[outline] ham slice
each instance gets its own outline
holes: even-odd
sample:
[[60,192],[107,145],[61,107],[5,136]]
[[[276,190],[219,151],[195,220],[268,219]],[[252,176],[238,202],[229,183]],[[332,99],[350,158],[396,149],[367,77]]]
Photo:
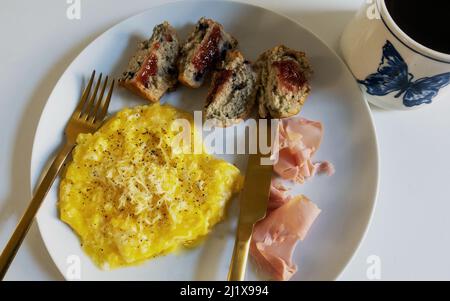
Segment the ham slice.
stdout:
[[314,164],[314,168],[315,168],[317,173],[325,173],[329,176],[333,175],[335,172],[335,170],[333,164],[327,161],[322,161],[324,162],[319,162]]
[[[320,213],[320,209],[304,196],[289,196],[287,188],[278,181],[273,179],[271,184],[267,215],[264,219],[255,224],[250,249],[250,253],[259,266],[277,280],[289,280],[298,269],[292,259],[294,250],[299,240],[303,240],[314,221]],[[274,166],[274,170],[281,178],[301,183],[318,173],[326,173],[331,176],[334,172],[334,167],[329,161],[313,162],[312,158],[320,146],[323,135],[323,125],[319,122],[296,117],[282,120],[279,124],[278,132],[279,136],[274,148],[274,153],[278,153],[278,159]]]
[[281,206],[287,202],[292,197],[286,194],[290,190],[284,186],[280,181],[276,180],[273,179],[271,183],[270,190],[268,205],[268,209],[266,210],[272,210],[277,208]]
[[320,122],[308,120],[304,118],[290,118],[282,120],[279,124],[279,138],[277,147],[279,152],[278,160],[274,165],[274,171],[284,179],[292,180],[299,183],[303,183],[309,178],[318,173],[326,172],[329,176],[334,173],[334,168],[332,164],[326,161],[313,163],[312,158],[319,147],[323,136],[323,127]]
[[268,213],[265,219],[258,222],[254,228],[250,249],[251,254],[258,265],[272,276],[276,280],[289,280],[298,268],[292,260],[292,255],[299,240],[303,240],[312,224],[320,212],[320,209],[313,203],[305,197],[300,195],[288,199],[284,204]]

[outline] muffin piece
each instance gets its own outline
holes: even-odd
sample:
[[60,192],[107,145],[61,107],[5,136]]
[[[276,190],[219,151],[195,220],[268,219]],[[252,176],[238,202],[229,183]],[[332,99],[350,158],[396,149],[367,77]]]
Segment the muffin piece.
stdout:
[[259,111],[260,117],[285,118],[299,113],[310,91],[310,86],[308,81],[312,73],[312,70],[305,56],[305,53],[291,49],[283,45],[280,45],[268,50],[261,55],[255,64],[258,71],[258,88],[257,97],[259,105]]
[[222,64],[221,68],[214,73],[210,90],[208,94],[204,112],[206,119],[213,119],[215,126],[226,127],[241,121],[249,114],[255,102],[256,90],[256,80],[257,76],[249,61],[246,61],[241,53],[237,49],[227,53],[225,61]]
[[139,48],[136,54],[130,60],[127,71],[124,72],[122,77],[119,82],[121,86],[125,87],[131,91],[153,102],[158,102],[167,90],[171,89],[177,84],[177,72],[176,65],[180,47],[179,40],[175,31],[167,21],[156,26],[150,39],[139,44]]
[[224,59],[228,50],[233,49],[237,46],[237,40],[229,34],[225,32],[222,25],[211,19],[201,18],[198,22],[195,28],[182,48],[178,65],[179,74],[178,79],[185,85],[192,88],[197,88],[202,85],[207,74]]

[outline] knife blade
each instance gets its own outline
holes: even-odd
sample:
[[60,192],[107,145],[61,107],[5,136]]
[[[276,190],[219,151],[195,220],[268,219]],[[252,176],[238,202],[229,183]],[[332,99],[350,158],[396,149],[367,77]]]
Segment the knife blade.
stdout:
[[[240,208],[234,248],[228,276],[228,281],[244,280],[248,255],[253,229],[256,222],[264,218],[266,214],[273,168],[273,164],[268,164],[267,155],[262,154],[260,141],[261,133],[266,135],[267,146],[271,146],[272,128],[270,120],[266,120],[267,127],[263,128],[258,121],[257,126],[257,152],[254,154],[249,154],[243,189],[239,197],[239,204]],[[266,133],[259,132],[264,130]],[[264,158],[266,162],[263,164]]]

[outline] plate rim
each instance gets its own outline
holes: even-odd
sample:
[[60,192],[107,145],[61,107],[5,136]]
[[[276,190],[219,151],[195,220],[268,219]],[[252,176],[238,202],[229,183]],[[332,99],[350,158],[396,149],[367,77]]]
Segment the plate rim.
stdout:
[[[354,85],[360,92],[361,99],[363,103],[363,108],[367,111],[369,118],[370,130],[373,135],[373,141],[375,149],[375,170],[376,180],[373,187],[370,213],[365,223],[362,234],[357,243],[353,246],[351,255],[334,278],[333,281],[339,280],[344,271],[353,260],[366,238],[373,219],[378,200],[380,177],[379,143],[378,142],[377,133],[373,117],[369,104],[363,92],[354,80]],[[163,3],[152,5],[140,12],[128,16],[108,28],[99,34],[84,47],[72,60],[59,77],[47,99],[39,117],[34,134],[31,155],[29,160],[30,170],[29,174],[30,180],[30,194],[34,195],[35,186],[40,180],[42,175],[36,175],[36,183],[33,183],[33,171],[32,166],[33,158],[37,141],[37,136],[44,113],[47,108],[48,101],[53,95],[57,86],[68,71],[85,50],[110,31],[119,26],[130,19],[146,13],[159,7],[187,2],[186,0],[171,0]],[[204,0],[189,0],[189,2],[196,3],[204,2],[209,4],[213,2],[229,3],[235,5],[240,5],[260,9],[286,19],[294,23],[309,33],[329,50],[345,68],[346,72],[350,74],[352,78],[354,78],[347,65],[340,55],[332,48],[326,42],[307,26],[289,16],[257,4],[244,2],[233,0],[216,0],[212,1]],[[66,281],[69,280],[56,263],[56,261],[42,232],[41,224],[38,211],[35,218],[39,234],[44,244],[45,248],[57,269]],[[50,156],[47,162],[51,160]]]

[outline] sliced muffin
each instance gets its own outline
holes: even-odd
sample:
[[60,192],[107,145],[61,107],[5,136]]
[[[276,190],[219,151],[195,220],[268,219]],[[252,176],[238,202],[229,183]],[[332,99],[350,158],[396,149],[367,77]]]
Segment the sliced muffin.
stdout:
[[152,102],[157,102],[165,94],[167,90],[171,89],[177,84],[177,72],[176,65],[180,47],[179,40],[175,31],[167,21],[156,26],[150,39],[139,44],[139,48],[137,52],[131,59],[127,69],[119,81],[120,85],[141,96]]
[[258,71],[258,90],[257,95],[260,117],[285,118],[299,113],[310,91],[309,79],[312,73],[312,70],[304,52],[294,50],[282,45],[269,49],[261,55],[255,64]]
[[249,61],[245,60],[242,54],[236,50],[228,52],[222,66],[213,74],[212,83],[208,94],[204,111],[205,118],[213,121],[216,126],[226,127],[239,122],[249,115],[255,102],[256,90],[256,80],[257,76]]
[[228,50],[233,49],[237,46],[237,40],[229,34],[225,32],[222,25],[211,19],[201,18],[196,25],[195,29],[188,38],[181,50],[178,66],[179,73],[178,80],[185,85],[192,88],[198,88],[203,84],[205,77],[218,63],[224,59]]

